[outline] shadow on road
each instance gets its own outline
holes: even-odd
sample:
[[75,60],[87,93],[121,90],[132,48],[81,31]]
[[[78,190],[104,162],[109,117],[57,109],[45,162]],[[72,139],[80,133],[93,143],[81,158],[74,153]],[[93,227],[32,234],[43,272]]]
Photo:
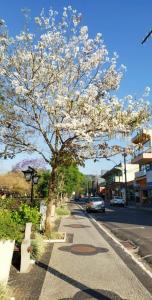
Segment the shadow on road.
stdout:
[[98,219],[100,222],[100,218],[102,222],[118,223],[122,223],[131,225],[148,226],[152,226],[152,212],[150,211],[144,211],[136,209],[122,208],[116,207],[112,208],[110,207],[109,211],[107,210],[105,215],[101,214],[99,214]]
[[[86,214],[87,215],[89,219],[89,214],[95,217],[95,219],[102,222],[113,223],[122,223],[131,225],[148,226],[152,226],[152,211],[146,211],[137,209],[133,209],[125,207],[126,208],[118,207],[111,207],[107,206],[106,211],[106,213],[99,212]],[[82,216],[83,213],[81,209],[75,209],[75,207],[72,211],[72,214],[75,215]],[[84,203],[81,203],[77,202],[74,204],[79,204],[83,207],[85,208],[85,207]]]

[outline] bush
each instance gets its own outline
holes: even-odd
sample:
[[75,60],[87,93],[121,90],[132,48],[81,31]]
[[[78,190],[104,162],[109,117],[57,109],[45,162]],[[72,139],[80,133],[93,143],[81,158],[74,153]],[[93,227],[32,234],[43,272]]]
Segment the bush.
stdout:
[[20,240],[21,238],[21,227],[19,226],[12,220],[12,216],[11,212],[10,212],[6,210],[0,210],[0,240]]
[[31,248],[32,246],[31,257],[32,259],[37,260],[41,257],[44,252],[45,247],[44,240],[42,236],[40,234],[36,233],[35,236],[35,238],[31,240]]
[[5,209],[13,211],[14,210],[18,209],[18,208],[21,204],[21,200],[17,198],[14,198],[8,197],[4,199],[3,200],[0,196],[0,209]]
[[28,222],[31,222],[36,228],[40,223],[40,221],[41,215],[37,207],[30,207],[29,205],[25,204],[21,204],[21,205],[18,210],[19,211],[12,212],[12,218],[15,223],[19,224],[24,225]]
[[67,206],[61,206],[57,208],[56,209],[56,213],[59,217],[60,216],[70,215],[70,212]]

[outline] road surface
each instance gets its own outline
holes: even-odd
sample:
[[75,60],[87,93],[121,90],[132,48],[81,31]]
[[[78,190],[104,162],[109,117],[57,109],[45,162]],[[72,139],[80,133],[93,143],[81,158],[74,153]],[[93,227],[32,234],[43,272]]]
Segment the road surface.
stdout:
[[138,248],[138,252],[142,259],[146,261],[152,265],[152,211],[143,211],[138,209],[111,207],[106,209],[106,214],[98,213],[91,214],[99,223],[103,224],[111,230],[119,239],[124,241],[128,240],[133,242]]

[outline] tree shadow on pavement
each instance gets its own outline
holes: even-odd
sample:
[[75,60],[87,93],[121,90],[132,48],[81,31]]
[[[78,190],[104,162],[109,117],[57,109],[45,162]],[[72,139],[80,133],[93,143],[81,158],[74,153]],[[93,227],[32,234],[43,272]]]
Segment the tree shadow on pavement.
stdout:
[[[93,300],[97,299],[102,300],[126,300],[121,298],[121,297],[114,293],[110,291],[106,290],[96,290],[89,289],[81,291],[80,291],[75,294],[72,298],[63,298],[58,300]],[[94,294],[93,295],[93,296],[89,294],[90,293]]]
[[83,217],[84,215],[84,211],[83,213],[82,209],[74,209],[76,208],[72,209],[71,214],[73,216],[78,216]]
[[123,300],[121,297],[114,293],[110,291],[102,290],[95,290],[91,289],[87,286],[76,280],[60,272],[52,267],[49,266],[41,262],[35,262],[37,263],[35,264],[44,269],[51,274],[64,281],[79,289],[80,290],[72,299],[68,298],[58,299],[61,300],[88,300],[94,299],[105,300]]

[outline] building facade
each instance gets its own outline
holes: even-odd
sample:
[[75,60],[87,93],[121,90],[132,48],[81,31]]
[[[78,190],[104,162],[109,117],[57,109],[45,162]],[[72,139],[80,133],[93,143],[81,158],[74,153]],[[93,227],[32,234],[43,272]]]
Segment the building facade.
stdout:
[[140,202],[142,204],[152,204],[152,130],[142,129],[132,140],[132,142],[135,146],[140,145],[139,149],[135,151],[132,160],[131,159],[132,164],[139,164],[139,170],[135,175],[135,181],[134,186],[135,188],[136,202]]
[[[121,163],[105,173],[103,176],[106,182],[106,200],[108,200],[108,201],[114,197],[115,196],[119,196],[124,198],[125,199],[126,192],[125,191],[125,167],[123,163]],[[135,175],[136,172],[139,171],[139,165],[137,164],[131,165],[133,164],[126,164],[126,168],[127,186],[127,192],[128,200],[131,201],[135,201],[134,185]]]

